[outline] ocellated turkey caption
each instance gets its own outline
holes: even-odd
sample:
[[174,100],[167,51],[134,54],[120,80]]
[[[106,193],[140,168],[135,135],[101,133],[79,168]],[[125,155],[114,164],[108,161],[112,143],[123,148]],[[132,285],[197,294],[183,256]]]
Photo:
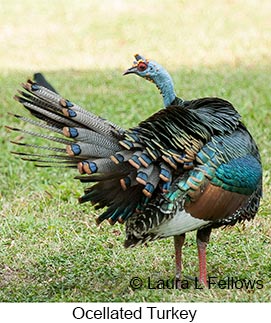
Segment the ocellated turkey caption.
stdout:
[[[40,145],[17,142],[32,151],[16,152],[22,159],[33,161],[39,166],[50,166],[73,167],[78,169],[81,175],[75,177],[84,183],[93,183],[79,199],[80,203],[91,202],[96,209],[107,208],[97,219],[98,225],[106,219],[112,224],[126,222],[126,234],[125,247],[131,247],[164,237],[174,236],[176,259],[176,279],[181,279],[181,248],[184,241],[184,233],[198,229],[197,238],[200,266],[200,281],[207,284],[205,249],[212,228],[229,225],[253,218],[258,210],[261,193],[261,164],[258,149],[253,139],[240,120],[240,116],[229,102],[218,98],[205,98],[168,106],[167,108],[159,111],[135,127],[126,130],[84,109],[43,86],[29,80],[15,97],[36,119],[15,115],[19,119],[38,127],[38,132],[26,129],[9,128],[34,136],[40,137],[56,143],[56,145]],[[51,134],[43,133],[40,129],[44,129]],[[139,65],[140,58],[133,67]]]

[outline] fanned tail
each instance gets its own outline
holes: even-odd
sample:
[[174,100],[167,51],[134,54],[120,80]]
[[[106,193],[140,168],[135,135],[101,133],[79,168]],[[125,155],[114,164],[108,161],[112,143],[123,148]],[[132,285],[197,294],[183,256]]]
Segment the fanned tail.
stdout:
[[[120,177],[127,176],[133,167],[129,165],[117,165],[109,158],[122,148],[118,143],[122,136],[123,129],[85,110],[79,106],[61,97],[49,83],[45,79],[41,74],[36,74],[35,79],[40,81],[44,86],[30,80],[23,84],[22,83],[23,91],[18,91],[14,98],[26,108],[37,120],[17,114],[13,116],[28,125],[23,130],[18,127],[6,127],[10,130],[21,133],[23,137],[29,136],[39,138],[39,142],[30,142],[13,141],[11,142],[29,151],[12,152],[23,160],[34,162],[36,166],[43,167],[55,167],[64,168],[69,167],[78,168],[81,174],[89,174],[80,178],[84,182],[95,182],[103,181],[103,186],[108,188],[109,192],[117,189],[114,186],[121,188],[119,181]],[[89,197],[91,192],[95,196],[100,188],[97,184],[86,190],[88,195],[80,198],[80,202],[91,200]],[[33,131],[29,126],[33,126],[39,130]],[[47,146],[44,140],[48,141]]]
[[[199,129],[199,133],[196,138],[182,129],[183,125],[181,116],[184,111],[180,111],[179,107],[168,108],[166,115],[160,111],[138,126],[127,131],[116,125],[86,110],[55,92],[30,80],[22,85],[23,89],[14,98],[26,108],[37,120],[16,114],[15,118],[40,130],[34,131],[28,128],[8,127],[9,129],[27,136],[37,137],[40,142],[14,142],[20,146],[31,150],[24,152],[14,153],[24,160],[31,161],[40,167],[77,168],[81,176],[76,177],[82,182],[96,183],[85,190],[85,195],[79,199],[79,203],[90,202],[98,209],[107,207],[106,211],[98,218],[97,224],[107,218],[112,225],[117,221],[123,222],[134,213],[143,213],[149,201],[154,200],[161,194],[168,192],[175,179],[188,170],[193,168],[197,153],[210,134],[206,131],[201,135],[202,129]],[[182,121],[171,123],[170,120],[176,120],[177,116]],[[42,141],[47,140],[51,144],[45,145]]]
[[[39,75],[39,79],[44,86],[30,80],[22,84],[23,90],[13,97],[28,110],[35,119],[17,114],[13,116],[29,126],[22,129],[18,127],[6,127],[10,130],[22,133],[23,137],[36,137],[38,141],[32,142],[11,141],[15,144],[28,150],[19,152],[12,152],[23,160],[33,162],[39,167],[77,168],[81,176],[75,177],[84,183],[97,183],[85,189],[85,195],[79,198],[79,203],[90,202],[98,209],[107,207],[106,211],[96,220],[100,223],[107,218],[112,225],[117,221],[123,222],[135,212],[142,212],[148,200],[159,191],[163,191],[170,180],[170,171],[164,162],[157,162],[146,150],[144,144],[129,141],[129,134],[120,127],[84,109],[59,95],[51,85]],[[39,130],[32,130],[33,127]],[[47,146],[44,141],[48,141]]]

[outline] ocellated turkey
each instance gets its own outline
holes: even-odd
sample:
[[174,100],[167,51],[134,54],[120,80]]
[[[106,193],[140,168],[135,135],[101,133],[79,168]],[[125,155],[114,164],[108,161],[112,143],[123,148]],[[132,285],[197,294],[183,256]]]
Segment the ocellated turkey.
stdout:
[[[110,224],[126,222],[126,232],[125,247],[133,247],[157,239],[174,236],[176,263],[176,279],[181,280],[181,253],[185,232],[197,230],[197,241],[199,256],[200,281],[207,285],[206,256],[206,247],[212,228],[231,225],[253,218],[258,210],[262,189],[262,169],[258,149],[252,137],[240,120],[240,116],[231,103],[219,98],[205,98],[189,101],[183,101],[175,96],[173,84],[169,74],[157,63],[145,60],[138,54],[137,60],[127,73],[135,73],[155,83],[162,92],[166,108],[157,112],[134,127],[126,130],[113,123],[102,118],[61,97],[53,88],[49,89],[30,80],[23,85],[23,91],[14,97],[30,112],[34,119],[16,114],[15,117],[38,128],[37,132],[27,129],[9,128],[29,135],[43,138],[56,143],[56,145],[40,145],[17,142],[18,144],[32,150],[25,152],[15,152],[25,160],[33,161],[39,166],[50,166],[73,167],[78,169],[81,175],[75,177],[84,183],[91,183],[91,186],[85,189],[85,194],[79,198],[79,203],[90,202],[97,209],[107,208],[96,220],[98,225],[107,218]],[[43,133],[40,129],[56,133],[56,135]]]
[[[184,117],[181,128],[187,128],[185,133],[190,135],[190,130],[194,131],[193,137],[207,132],[201,129],[201,125],[214,127],[223,132],[218,135],[212,130],[210,140],[207,144],[193,149],[191,143],[181,135],[182,140],[177,142],[174,133],[175,123],[180,123],[180,116],[176,114],[176,119],[173,126],[169,126],[172,137],[176,147],[186,150],[192,150],[192,169],[188,171],[188,179],[184,188],[189,198],[184,196],[184,209],[197,218],[208,220],[212,219],[211,223],[197,230],[197,238],[200,273],[200,281],[207,284],[206,257],[206,246],[209,241],[211,229],[222,226],[233,225],[237,222],[253,219],[257,212],[262,194],[262,170],[260,157],[257,146],[249,132],[240,120],[240,116],[229,102],[215,97],[209,97],[190,101],[186,101],[176,95],[172,79],[168,71],[155,61],[145,59],[142,55],[136,54],[134,64],[122,74],[135,74],[155,84],[162,96],[165,108],[179,107],[183,114],[187,109],[202,110],[200,124],[191,126],[191,118]],[[178,277],[181,271],[181,251],[185,237],[185,233],[178,235],[174,235],[176,258],[176,269]],[[174,168],[179,161],[174,156],[170,156],[168,163]],[[201,182],[199,175],[202,171],[208,184]],[[230,119],[235,119],[233,129],[228,128]],[[183,189],[183,178],[176,186]],[[211,112],[211,116],[204,115],[205,108]],[[183,169],[187,161],[183,158]],[[204,165],[205,170],[198,170]],[[218,115],[227,112],[223,117]],[[203,153],[204,159],[199,158]],[[226,125],[225,131],[221,130]],[[196,199],[192,195],[196,193]],[[213,164],[215,158],[217,163]],[[252,182],[250,176],[254,177]],[[199,209],[195,209],[197,204]],[[212,174],[208,173],[211,169]]]

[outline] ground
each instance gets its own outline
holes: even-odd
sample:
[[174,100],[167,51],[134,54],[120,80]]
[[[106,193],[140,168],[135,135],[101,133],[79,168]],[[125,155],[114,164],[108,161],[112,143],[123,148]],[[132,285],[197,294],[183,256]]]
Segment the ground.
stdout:
[[[19,302],[111,301],[174,302],[184,301],[255,302],[265,302],[271,300],[271,269],[270,258],[271,222],[270,218],[271,184],[270,168],[271,158],[271,71],[269,54],[271,41],[269,19],[270,1],[262,1],[259,8],[256,1],[221,1],[213,6],[208,6],[209,1],[186,2],[172,1],[166,8],[164,2],[122,1],[90,1],[67,1],[51,2],[17,1],[13,0],[0,5],[0,38],[3,49],[0,53],[0,131],[1,135],[0,212],[0,301]],[[156,87],[136,77],[122,77],[122,71],[131,66],[133,53],[138,52],[158,61],[168,68],[174,80],[177,94],[187,99],[205,96],[220,96],[233,103],[258,144],[262,157],[264,173],[264,195],[259,212],[254,221],[223,230],[214,230],[208,248],[208,274],[220,280],[241,280],[255,282],[254,288],[220,288],[217,284],[209,289],[196,289],[194,284],[189,283],[189,288],[181,290],[172,289],[170,283],[174,276],[174,254],[172,238],[151,243],[147,246],[127,250],[123,248],[124,226],[104,223],[98,228],[95,223],[96,211],[89,205],[79,205],[77,199],[83,192],[84,185],[74,180],[76,170],[37,168],[14,157],[10,152],[17,149],[8,141],[16,139],[17,135],[5,129],[4,125],[19,125],[8,112],[26,114],[12,98],[20,84],[35,71],[42,71],[63,96],[124,127],[133,126],[163,106]],[[188,234],[184,249],[184,275],[196,278],[198,274],[195,232]],[[143,282],[142,288],[136,289],[131,288],[131,280],[138,276]],[[161,286],[161,280],[170,282],[163,289],[155,288]]]

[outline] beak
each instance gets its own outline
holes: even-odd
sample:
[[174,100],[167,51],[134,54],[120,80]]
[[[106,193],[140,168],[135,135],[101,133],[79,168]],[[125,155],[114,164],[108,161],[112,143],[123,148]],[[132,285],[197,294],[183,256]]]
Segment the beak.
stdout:
[[132,67],[126,70],[123,74],[123,76],[126,75],[134,73],[138,72],[137,71],[137,67],[136,66],[132,66]]

